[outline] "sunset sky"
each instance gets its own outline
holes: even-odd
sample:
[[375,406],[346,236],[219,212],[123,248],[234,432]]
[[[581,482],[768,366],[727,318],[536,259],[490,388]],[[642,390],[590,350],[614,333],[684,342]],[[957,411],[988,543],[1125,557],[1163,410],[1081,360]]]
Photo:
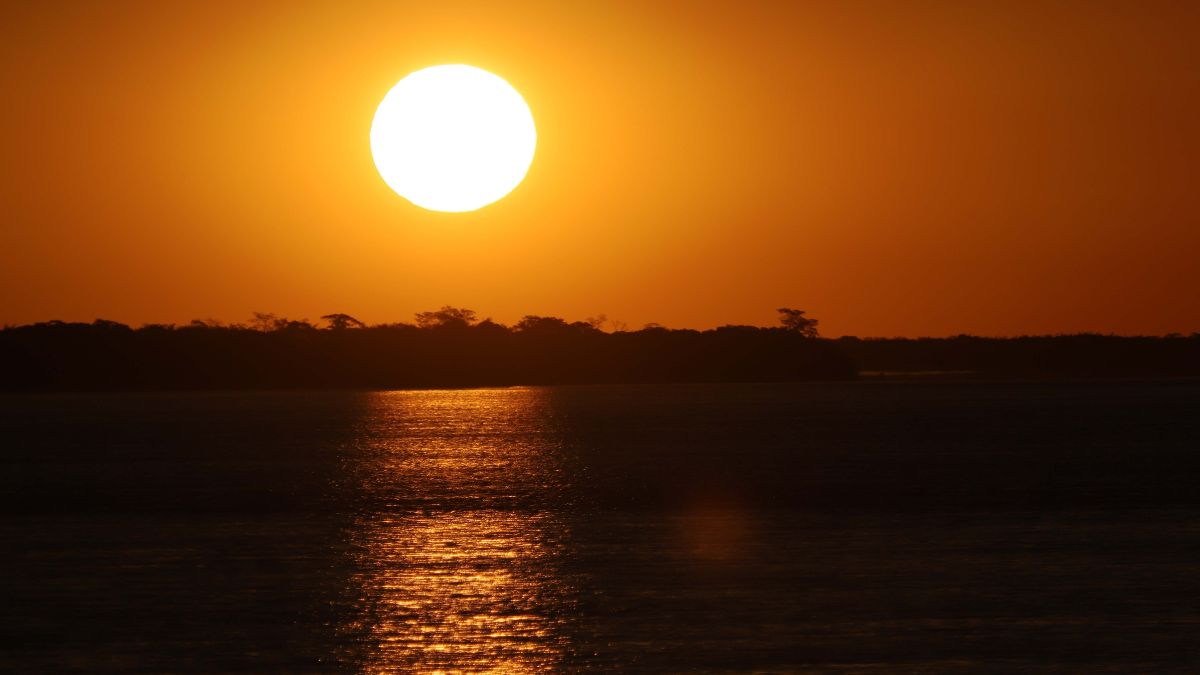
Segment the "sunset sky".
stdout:
[[[0,23],[0,323],[106,318],[134,324],[209,318],[237,322],[260,310],[303,319],[343,311],[370,323],[410,320],[413,313],[452,303],[509,324],[530,313],[577,319],[601,313],[629,324],[705,328],[730,323],[771,324],[780,305],[807,309],[829,336],[1005,335],[1090,331],[1141,334],[1200,331],[1200,2],[855,3],[573,2],[154,2],[10,3]],[[390,191],[373,165],[368,136],[375,107],[396,81],[420,67],[468,63],[502,76],[525,96],[537,124],[538,150],[525,181],[507,197],[478,211],[454,215],[421,210]]]

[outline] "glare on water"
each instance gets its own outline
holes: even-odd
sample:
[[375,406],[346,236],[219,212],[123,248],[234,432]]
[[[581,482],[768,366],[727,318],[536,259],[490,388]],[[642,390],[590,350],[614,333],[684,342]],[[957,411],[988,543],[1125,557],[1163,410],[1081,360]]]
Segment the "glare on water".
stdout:
[[361,488],[371,495],[351,534],[356,546],[356,576],[360,624],[351,627],[366,640],[362,666],[369,672],[454,670],[524,672],[551,670],[559,662],[565,640],[558,624],[569,590],[556,571],[564,525],[542,506],[558,488],[557,446],[541,390],[475,390],[380,393],[374,396],[361,451],[369,459],[361,468]]

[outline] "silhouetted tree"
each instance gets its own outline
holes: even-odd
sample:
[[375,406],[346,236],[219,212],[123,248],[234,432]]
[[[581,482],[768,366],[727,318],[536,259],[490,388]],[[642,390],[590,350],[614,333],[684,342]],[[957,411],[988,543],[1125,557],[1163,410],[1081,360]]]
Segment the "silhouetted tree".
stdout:
[[417,325],[422,328],[468,327],[476,321],[476,311],[448,306],[443,306],[440,310],[428,312],[420,312],[415,315]]
[[115,330],[126,331],[133,330],[128,326],[114,321],[102,319],[97,319],[91,324],[95,328],[105,330]]
[[563,319],[556,317],[546,317],[534,315],[525,315],[514,327],[515,330],[525,333],[534,332],[546,332],[561,331],[568,328],[569,324]]
[[329,328],[333,330],[344,330],[350,328],[365,328],[366,324],[347,314],[341,313],[336,313],[322,316],[321,318],[329,323]]
[[805,317],[805,311],[788,308],[781,308],[777,309],[780,315],[779,320],[785,330],[797,333],[805,337],[814,338],[819,337],[817,326],[819,322],[818,320]]
[[265,332],[272,331],[279,327],[280,319],[274,313],[253,312],[250,323],[250,327],[254,330]]
[[288,320],[281,330],[290,330],[313,331],[317,330],[317,326],[305,318],[298,320]]
[[473,329],[478,332],[488,334],[508,334],[509,330],[507,326],[493,321],[491,318],[486,318],[474,326]]

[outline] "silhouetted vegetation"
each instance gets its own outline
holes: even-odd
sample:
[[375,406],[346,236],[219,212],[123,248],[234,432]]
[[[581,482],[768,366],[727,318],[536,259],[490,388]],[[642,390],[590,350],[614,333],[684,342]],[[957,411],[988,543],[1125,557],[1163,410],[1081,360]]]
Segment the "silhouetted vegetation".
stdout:
[[778,328],[730,326],[704,331],[651,327],[637,331],[604,332],[605,316],[572,322],[556,317],[526,316],[511,327],[486,319],[479,321],[472,310],[444,306],[441,310],[417,313],[415,322],[369,326],[347,314],[326,314],[321,325],[257,312],[247,325],[221,325],[212,321],[196,321],[184,326],[148,325],[136,329],[103,319],[90,324],[51,322],[0,330],[0,387],[12,390],[256,388],[391,388],[583,383],[776,381],[852,378],[856,368],[834,342],[812,339],[804,323]]
[[780,308],[776,311],[780,314],[780,322],[785,329],[809,337],[815,338],[819,336],[817,326],[819,321],[815,319],[805,317],[805,311],[788,308]]
[[[995,377],[1102,376],[1200,376],[1200,335],[1157,338],[1077,335],[1001,339],[972,337],[904,339],[817,338],[817,322],[800,310],[779,308],[781,327],[727,326],[706,331],[670,329],[652,323],[634,332],[601,316],[573,322],[556,317],[527,315],[511,327],[477,316],[473,311],[449,306],[416,315],[415,322],[369,326],[344,312],[324,315],[321,325],[257,312],[246,325],[197,320],[182,326],[151,324],[135,329],[117,322],[69,323],[54,321],[0,330],[0,389],[20,390],[280,388],[394,388],[586,383],[787,381],[853,378],[858,375],[935,373]],[[605,324],[621,329],[605,333]]]

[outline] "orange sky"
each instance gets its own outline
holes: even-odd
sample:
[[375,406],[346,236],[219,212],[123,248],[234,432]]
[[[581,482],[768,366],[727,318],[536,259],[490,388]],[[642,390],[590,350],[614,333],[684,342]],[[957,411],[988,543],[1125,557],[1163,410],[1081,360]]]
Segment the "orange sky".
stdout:
[[[390,2],[23,3],[6,7],[0,27],[0,171],[0,323],[107,318],[135,324],[211,317],[234,322],[262,310],[300,318],[345,311],[369,322],[410,320],[413,312],[454,303],[507,323],[532,313],[578,319],[602,312],[635,328],[646,322],[701,328],[730,323],[770,324],[779,305],[807,308],[828,335],[1012,334],[1093,331],[1139,334],[1200,331],[1200,4],[1183,2],[841,3],[598,3]],[[416,208],[388,189],[374,169],[367,139],[374,108],[390,87],[411,70],[440,63],[467,63],[494,71],[524,93],[538,123],[539,149],[525,182],[506,199],[472,214],[439,214]]]

